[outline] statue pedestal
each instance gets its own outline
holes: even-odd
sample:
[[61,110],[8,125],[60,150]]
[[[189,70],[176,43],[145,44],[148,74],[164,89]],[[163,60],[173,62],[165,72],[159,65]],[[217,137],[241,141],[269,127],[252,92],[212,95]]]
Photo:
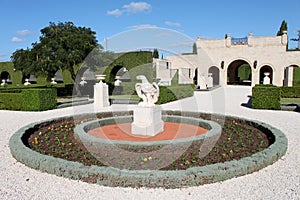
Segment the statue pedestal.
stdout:
[[134,108],[133,114],[134,120],[131,126],[132,130],[132,134],[135,134],[147,136],[154,136],[164,130],[164,123],[162,120],[161,114],[161,110],[162,110],[160,106],[145,107],[137,106],[138,107]]
[[108,89],[108,85],[102,82],[101,82],[94,85],[94,106],[97,110],[97,108],[101,108],[109,106],[109,98]]

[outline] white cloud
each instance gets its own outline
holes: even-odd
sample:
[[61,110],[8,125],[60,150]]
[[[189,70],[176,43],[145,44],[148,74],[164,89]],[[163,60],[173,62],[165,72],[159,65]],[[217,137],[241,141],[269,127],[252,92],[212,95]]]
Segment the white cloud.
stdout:
[[17,31],[17,35],[23,35],[21,36],[31,35],[35,33],[29,30],[24,29],[26,30],[21,30]]
[[157,28],[157,26],[156,25],[146,24],[138,24],[140,25],[135,25],[127,27],[127,28],[132,29],[137,29],[152,28]]
[[10,40],[13,42],[24,42],[25,40],[21,38],[15,37],[14,37]]
[[165,24],[168,26],[177,27],[181,27],[181,24],[177,22],[165,21]]
[[123,12],[121,10],[117,9],[109,11],[107,11],[108,16],[109,15],[118,16],[122,15]]
[[149,4],[145,2],[131,2],[131,3],[124,5],[123,5],[121,9],[116,9],[108,11],[107,12],[108,15],[118,16],[117,17],[122,15],[123,13],[132,14],[140,13],[145,12],[150,12],[152,8],[153,7]]
[[128,13],[135,13],[146,12],[151,11],[152,6],[149,4],[145,2],[130,2],[132,3],[123,6],[124,11]]

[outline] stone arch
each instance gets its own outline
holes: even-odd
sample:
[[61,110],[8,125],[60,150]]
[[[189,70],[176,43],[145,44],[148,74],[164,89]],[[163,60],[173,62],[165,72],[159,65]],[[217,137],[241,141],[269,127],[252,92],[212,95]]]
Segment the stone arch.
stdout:
[[219,68],[215,66],[211,66],[208,70],[208,73],[212,73],[213,82],[213,86],[220,85],[220,72]]
[[1,81],[0,82],[2,82],[2,80],[5,80],[6,83],[11,84],[12,84],[11,76],[9,72],[7,71],[2,71],[0,75],[0,79]]
[[273,68],[271,66],[267,65],[264,65],[260,68],[259,73],[259,83],[262,84],[263,84],[263,80],[265,76],[265,73],[269,73],[268,77],[270,78],[270,84],[274,83],[273,82]]
[[56,82],[59,83],[64,83],[64,81],[62,73],[59,69],[55,74],[54,77]]
[[239,60],[235,60],[230,63],[227,69],[227,85],[247,85],[251,86],[252,80],[252,69],[250,63],[242,59],[237,59]]
[[285,66],[284,73],[284,86],[300,86],[300,66],[296,64],[293,64],[286,67]]

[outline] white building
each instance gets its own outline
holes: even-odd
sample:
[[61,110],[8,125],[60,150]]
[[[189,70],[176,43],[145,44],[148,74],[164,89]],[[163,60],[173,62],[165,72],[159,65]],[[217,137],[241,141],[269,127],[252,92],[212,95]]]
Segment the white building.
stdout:
[[228,33],[224,39],[204,40],[199,36],[196,41],[197,49],[197,54],[192,54],[169,56],[164,60],[155,58],[154,63],[157,69],[156,73],[162,84],[169,84],[178,70],[178,80],[179,84],[184,84],[193,83],[195,78],[197,84],[201,89],[207,86],[211,86],[209,76],[212,73],[213,85],[221,85],[221,86],[234,84],[237,85],[248,85],[253,86],[262,83],[265,76],[269,73],[270,83],[279,86],[292,86],[293,78],[293,67],[300,67],[300,51],[287,51],[288,36],[286,33],[281,36],[253,37],[251,32],[246,38],[233,38]]

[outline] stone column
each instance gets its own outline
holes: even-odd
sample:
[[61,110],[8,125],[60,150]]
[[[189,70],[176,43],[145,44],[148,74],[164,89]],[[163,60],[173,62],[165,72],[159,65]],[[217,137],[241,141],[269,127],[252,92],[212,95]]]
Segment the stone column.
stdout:
[[226,34],[226,40],[225,38],[226,46],[227,47],[231,47],[231,35],[230,34]]
[[94,107],[97,109],[109,106],[109,97],[108,86],[107,84],[100,81],[100,82],[95,84],[94,87]]
[[293,72],[294,68],[292,66],[288,66],[290,67],[287,67],[287,78],[286,76],[287,80],[286,83],[287,81],[287,86],[292,87],[293,85]]

